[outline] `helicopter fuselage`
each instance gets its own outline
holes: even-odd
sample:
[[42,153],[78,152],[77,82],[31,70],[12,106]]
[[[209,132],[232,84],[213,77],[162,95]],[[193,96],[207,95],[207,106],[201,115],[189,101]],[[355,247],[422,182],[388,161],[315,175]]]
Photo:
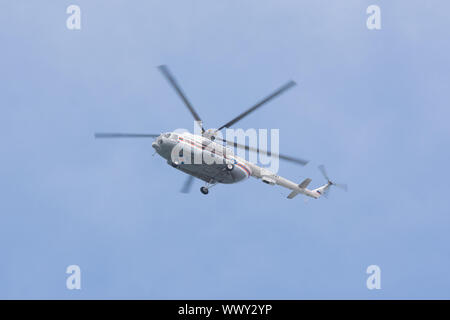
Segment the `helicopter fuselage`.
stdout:
[[179,134],[174,132],[162,133],[151,145],[162,158],[166,159],[168,164],[179,170],[198,178],[208,183],[217,183],[230,184],[239,182],[249,178],[252,174],[252,164],[239,157],[235,156],[232,150],[207,138],[201,136],[188,133]]

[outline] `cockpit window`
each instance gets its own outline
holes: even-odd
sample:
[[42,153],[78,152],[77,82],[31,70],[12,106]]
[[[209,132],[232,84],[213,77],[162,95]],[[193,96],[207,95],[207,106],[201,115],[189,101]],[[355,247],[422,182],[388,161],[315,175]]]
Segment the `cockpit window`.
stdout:
[[167,138],[171,137],[170,136],[170,133],[166,133],[163,135]]

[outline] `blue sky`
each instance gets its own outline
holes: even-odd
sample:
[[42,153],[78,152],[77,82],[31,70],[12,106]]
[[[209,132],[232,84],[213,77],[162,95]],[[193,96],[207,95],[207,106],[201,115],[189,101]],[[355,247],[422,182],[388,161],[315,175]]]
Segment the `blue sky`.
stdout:
[[[450,57],[448,2],[444,1],[168,1],[20,1],[4,1],[0,13],[0,103],[1,107],[0,226],[0,298],[55,298],[220,299],[224,298],[289,299],[311,299],[450,298],[450,249],[450,205],[448,199]],[[168,64],[208,127],[218,127],[291,78],[299,85],[239,123],[239,128],[280,128],[280,152],[312,160],[305,168],[283,162],[278,173],[297,182],[309,176],[314,187],[324,183],[316,165],[325,163],[332,178],[349,184],[348,194],[334,189],[328,200],[285,199],[289,191],[279,187],[270,187],[254,179],[235,185],[216,185],[206,197],[197,190],[202,184],[197,181],[190,195],[178,193],[186,177],[153,154],[151,140],[101,141],[92,139],[95,131],[161,132],[193,127],[190,115],[157,70],[159,64]],[[373,3],[381,6],[382,30],[370,32],[366,27],[366,8]],[[66,9],[71,3],[81,6],[82,30],[72,32],[66,28]],[[83,289],[70,291],[65,288],[67,265],[80,265]],[[372,264],[380,265],[382,290],[367,290],[365,269]]]

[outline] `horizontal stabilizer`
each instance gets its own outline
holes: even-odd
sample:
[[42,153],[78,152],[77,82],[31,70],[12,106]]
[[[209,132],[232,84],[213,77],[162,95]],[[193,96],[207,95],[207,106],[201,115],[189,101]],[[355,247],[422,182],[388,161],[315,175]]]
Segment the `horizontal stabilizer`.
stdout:
[[[301,189],[306,189],[309,184],[312,180],[310,178],[306,178],[305,180],[301,182],[302,183],[297,186]],[[301,190],[293,190],[288,196],[287,198],[290,199],[294,198],[296,196],[300,193],[301,193]]]
[[287,198],[290,199],[291,199],[298,195],[299,193],[299,191],[295,191],[295,190],[293,191],[289,194]]
[[309,184],[312,180],[309,178],[308,178],[304,180],[299,186],[301,189],[305,189]]

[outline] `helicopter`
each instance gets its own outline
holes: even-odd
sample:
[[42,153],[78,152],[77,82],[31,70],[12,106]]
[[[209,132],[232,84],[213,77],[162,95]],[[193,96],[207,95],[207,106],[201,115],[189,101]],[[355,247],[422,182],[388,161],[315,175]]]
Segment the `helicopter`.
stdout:
[[183,102],[200,128],[199,134],[193,134],[189,132],[167,132],[159,134],[143,133],[117,133],[113,132],[101,133],[95,133],[95,138],[155,138],[151,145],[159,155],[166,160],[169,165],[189,175],[180,192],[188,193],[196,177],[206,183],[200,188],[201,194],[209,194],[209,189],[218,184],[232,184],[240,182],[252,177],[256,178],[269,185],[278,185],[291,190],[287,198],[291,199],[300,194],[316,199],[322,196],[327,196],[331,186],[335,186],[347,190],[347,185],[336,183],[330,180],[324,166],[318,166],[327,183],[315,189],[307,189],[312,179],[306,178],[299,184],[280,176],[269,170],[234,154],[232,147],[267,155],[304,166],[309,161],[299,158],[275,153],[224,139],[220,133],[222,129],[227,129],[265,104],[294,86],[295,82],[291,80],[231,120],[216,129],[204,129],[202,120],[166,65],[162,65],[158,68]]

